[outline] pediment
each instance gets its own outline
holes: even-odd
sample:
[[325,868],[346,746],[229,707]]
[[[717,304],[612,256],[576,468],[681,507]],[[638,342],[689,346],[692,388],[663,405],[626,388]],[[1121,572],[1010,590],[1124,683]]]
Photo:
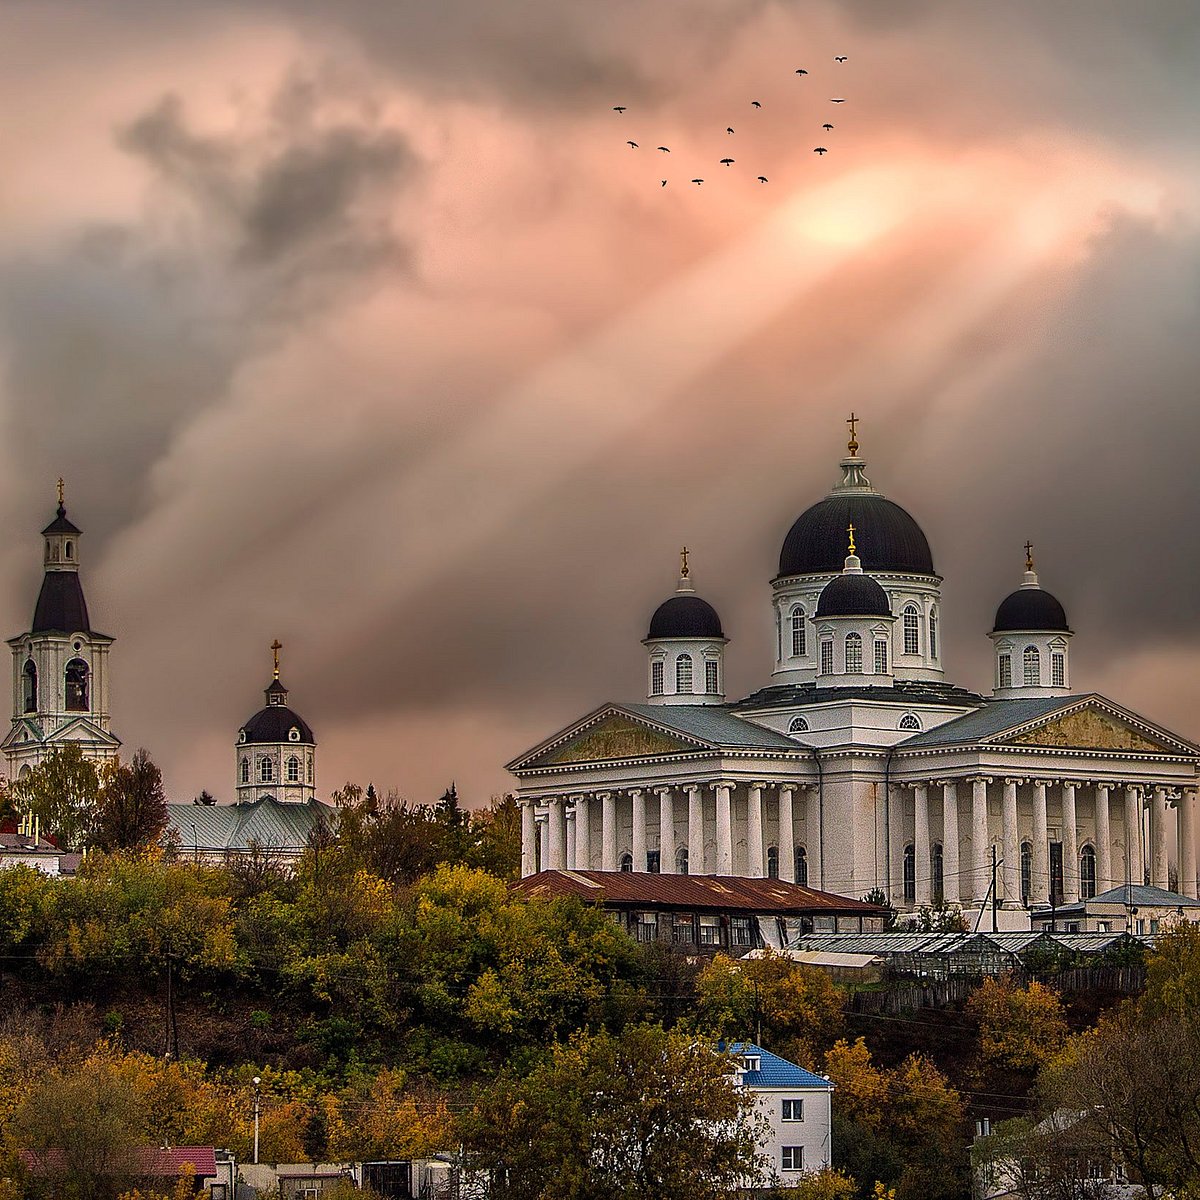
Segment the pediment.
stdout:
[[47,745],[52,745],[73,742],[116,748],[121,745],[120,740],[113,735],[104,731],[91,721],[84,717],[79,717],[65,723],[46,737],[45,741]]
[[1097,704],[1093,703],[1065,713],[1054,714],[1038,725],[1002,739],[1003,744],[1091,750],[1175,754],[1191,752],[1190,746],[1148,726],[1137,724]]
[[636,720],[622,712],[614,710],[554,743],[541,753],[518,764],[521,769],[559,765],[596,762],[694,752],[705,747],[702,743],[671,734]]

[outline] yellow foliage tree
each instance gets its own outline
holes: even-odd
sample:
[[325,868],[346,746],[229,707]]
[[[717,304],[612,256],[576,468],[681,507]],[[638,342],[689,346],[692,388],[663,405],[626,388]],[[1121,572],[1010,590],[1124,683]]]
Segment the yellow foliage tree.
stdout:
[[844,1039],[839,1040],[825,1055],[825,1072],[835,1086],[835,1103],[839,1112],[859,1125],[877,1131],[881,1126],[888,1108],[889,1084],[887,1074],[873,1065],[864,1039],[860,1037],[851,1045]]
[[1067,1036],[1067,1028],[1061,1001],[1055,991],[1033,980],[1026,988],[1018,986],[1009,975],[1001,978],[989,978],[968,998],[966,1011],[978,1020],[981,1058],[985,1064],[1019,1070],[1036,1070],[1052,1058],[1062,1046]]

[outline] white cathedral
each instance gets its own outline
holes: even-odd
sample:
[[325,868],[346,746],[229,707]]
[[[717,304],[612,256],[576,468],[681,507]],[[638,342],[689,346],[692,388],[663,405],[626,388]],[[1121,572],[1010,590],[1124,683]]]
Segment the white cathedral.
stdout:
[[771,592],[777,657],[770,684],[737,701],[726,699],[723,661],[727,639],[715,608],[695,594],[685,554],[677,591],[654,611],[646,638],[646,697],[639,703],[606,703],[511,762],[522,814],[522,875],[563,868],[774,877],[856,897],[878,888],[898,908],[997,901],[1018,913],[1080,901],[1127,882],[1165,889],[1173,867],[1179,893],[1197,897],[1197,746],[1099,694],[1072,689],[1070,629],[1063,605],[1039,584],[1028,545],[1023,583],[1000,603],[993,622],[994,676],[990,697],[946,682],[939,633],[940,583],[927,539],[911,515],[871,486],[851,421],[848,453],[832,491],[798,517],[784,540]]

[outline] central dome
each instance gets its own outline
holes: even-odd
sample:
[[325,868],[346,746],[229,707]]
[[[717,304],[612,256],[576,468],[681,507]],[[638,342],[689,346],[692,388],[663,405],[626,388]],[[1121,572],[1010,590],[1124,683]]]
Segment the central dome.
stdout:
[[843,493],[836,492],[808,508],[794,523],[786,536],[780,555],[779,577],[840,572],[846,552],[846,529],[854,524],[859,547],[874,573],[895,572],[932,576],[936,574],[928,542],[914,518],[900,506],[874,492],[856,490]]

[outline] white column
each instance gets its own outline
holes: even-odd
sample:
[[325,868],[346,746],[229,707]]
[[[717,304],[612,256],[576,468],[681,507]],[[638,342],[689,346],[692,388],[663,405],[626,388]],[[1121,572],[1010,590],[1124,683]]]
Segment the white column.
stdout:
[[974,898],[981,903],[989,892],[991,884],[991,858],[988,822],[987,791],[988,779],[980,777],[971,780],[972,790],[972,846],[975,869],[974,888]]
[[958,796],[957,783],[953,781],[943,781],[943,860],[944,896],[946,902],[956,904],[960,901]]
[[1048,906],[1050,896],[1048,827],[1046,785],[1045,781],[1034,781],[1032,855],[1031,906]]
[[1198,897],[1197,873],[1196,817],[1197,791],[1194,787],[1184,790],[1179,802],[1178,821],[1180,891],[1185,895],[1194,898]]
[[1110,789],[1108,784],[1096,783],[1094,790],[1094,824],[1096,835],[1097,863],[1097,894],[1107,891],[1118,882],[1112,875],[1112,839],[1110,823]]
[[1126,785],[1124,791],[1125,813],[1126,873],[1125,881],[1139,886],[1144,883],[1144,867],[1141,842],[1142,810],[1140,788],[1135,785]]
[[565,844],[565,866],[568,871],[576,868],[576,834],[575,830],[576,820],[576,813],[569,801],[564,804]]
[[598,794],[602,807],[602,871],[616,871],[618,867],[617,858],[617,839],[616,798],[613,792],[603,792]]
[[1018,779],[1006,779],[1004,783],[1003,800],[1003,873],[1006,907],[1020,907],[1022,903],[1021,892],[1020,855],[1017,821],[1017,795]]
[[521,872],[523,878],[537,872],[537,832],[533,805],[530,800],[522,799],[519,802],[521,813],[521,843],[522,849]]
[[733,875],[732,849],[732,825],[731,796],[734,785],[727,782],[720,782],[714,785],[716,794],[717,854],[716,874],[721,875]]
[[765,852],[763,828],[763,806],[762,793],[767,784],[760,782],[749,785],[747,806],[748,844],[748,865],[747,876],[754,878],[761,878],[765,876]]
[[808,787],[806,794],[806,819],[808,886],[818,890],[824,889],[822,840],[823,841],[822,813],[819,787]]
[[659,833],[660,872],[667,874],[676,874],[676,848],[674,822],[674,790],[669,787],[661,787],[656,790],[659,800]]
[[897,906],[903,902],[904,868],[904,850],[906,843],[906,823],[907,788],[893,783],[889,785],[888,810],[889,816],[890,874],[888,897],[890,903]]
[[560,870],[566,867],[566,842],[565,801],[563,796],[555,796],[548,799],[549,845],[549,868]]
[[793,800],[794,788],[789,784],[784,784],[779,786],[779,873],[782,880],[795,882],[795,844]]
[[630,791],[632,802],[632,854],[634,871],[644,873],[647,869],[647,842],[645,789],[635,788]]
[[705,875],[705,841],[703,823],[703,797],[701,785],[692,785],[687,787],[688,803],[688,874]]
[[927,786],[922,783],[914,785],[915,834],[914,839],[915,863],[915,901],[918,906],[928,906],[931,902],[931,884],[932,862],[930,848]]
[[1151,886],[1166,889],[1168,885],[1168,868],[1166,835],[1167,813],[1167,803],[1166,788],[1159,786],[1154,789],[1153,803],[1151,811],[1151,839],[1152,843]]
[[538,825],[539,869],[544,870],[550,869],[550,826],[549,815],[545,819],[539,820]]
[[590,870],[592,866],[590,836],[590,808],[589,797],[582,795],[575,798],[575,867],[579,870]]
[[1064,879],[1064,901],[1068,904],[1078,902],[1080,898],[1079,859],[1076,795],[1077,783],[1065,781],[1062,785],[1062,803]]

